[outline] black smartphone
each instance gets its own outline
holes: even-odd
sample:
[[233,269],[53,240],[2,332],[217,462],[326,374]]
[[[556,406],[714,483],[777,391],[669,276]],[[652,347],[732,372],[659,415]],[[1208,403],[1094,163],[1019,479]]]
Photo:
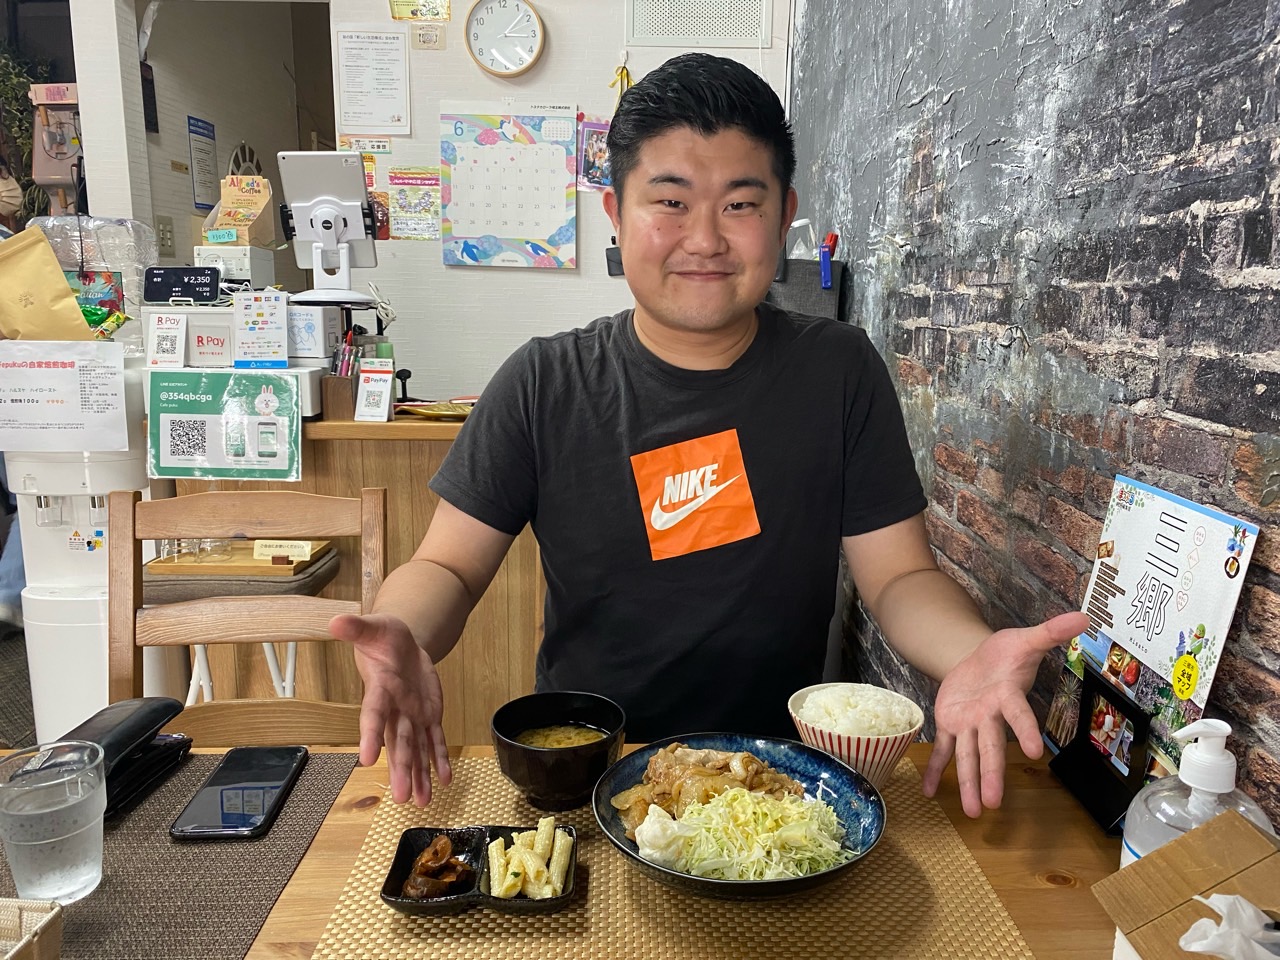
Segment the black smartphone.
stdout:
[[282,746],[278,747],[242,747],[231,749],[171,826],[169,835],[177,840],[249,839],[261,837],[270,829],[307,760],[308,752],[305,746]]

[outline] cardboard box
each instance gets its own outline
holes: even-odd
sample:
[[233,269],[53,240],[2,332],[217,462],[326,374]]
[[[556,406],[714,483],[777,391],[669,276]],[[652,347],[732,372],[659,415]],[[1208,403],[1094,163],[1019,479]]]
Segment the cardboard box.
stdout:
[[269,180],[260,176],[228,176],[221,181],[220,200],[204,221],[200,241],[207,243],[210,230],[232,230],[236,231],[235,245],[268,247],[274,245],[276,237],[275,224],[276,217],[272,201],[272,190]]
[[1218,914],[1191,898],[1216,893],[1242,896],[1274,919],[1280,918],[1280,840],[1263,832],[1234,810],[1226,812],[1093,885],[1092,892],[1143,960],[1185,960],[1202,955],[1190,954],[1178,947],[1178,940],[1196,920],[1207,917],[1218,921]]

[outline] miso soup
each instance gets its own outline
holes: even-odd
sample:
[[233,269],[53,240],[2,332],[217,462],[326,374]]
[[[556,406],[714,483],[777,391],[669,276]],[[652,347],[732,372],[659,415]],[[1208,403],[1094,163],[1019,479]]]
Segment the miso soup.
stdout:
[[522,732],[515,738],[517,742],[528,746],[546,748],[563,748],[583,745],[604,739],[606,733],[584,724],[570,723],[534,728]]

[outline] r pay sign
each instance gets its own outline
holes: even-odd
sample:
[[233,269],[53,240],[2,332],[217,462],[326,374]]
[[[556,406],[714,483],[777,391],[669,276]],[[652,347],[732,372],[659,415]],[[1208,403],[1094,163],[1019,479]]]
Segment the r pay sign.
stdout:
[[187,316],[183,314],[156,314],[152,316],[147,341],[147,364],[149,368],[174,368],[183,366],[186,352],[186,332]]

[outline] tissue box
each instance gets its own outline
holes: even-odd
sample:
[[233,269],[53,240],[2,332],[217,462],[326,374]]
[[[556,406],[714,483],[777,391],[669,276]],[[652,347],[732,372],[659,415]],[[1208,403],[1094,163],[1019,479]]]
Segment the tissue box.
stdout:
[[1218,921],[1218,915],[1192,897],[1216,893],[1242,896],[1275,919],[1280,918],[1280,840],[1267,835],[1235,811],[1226,812],[1093,885],[1092,892],[1143,960],[1185,960],[1192,956],[1178,947],[1178,940],[1196,920],[1207,917]]

